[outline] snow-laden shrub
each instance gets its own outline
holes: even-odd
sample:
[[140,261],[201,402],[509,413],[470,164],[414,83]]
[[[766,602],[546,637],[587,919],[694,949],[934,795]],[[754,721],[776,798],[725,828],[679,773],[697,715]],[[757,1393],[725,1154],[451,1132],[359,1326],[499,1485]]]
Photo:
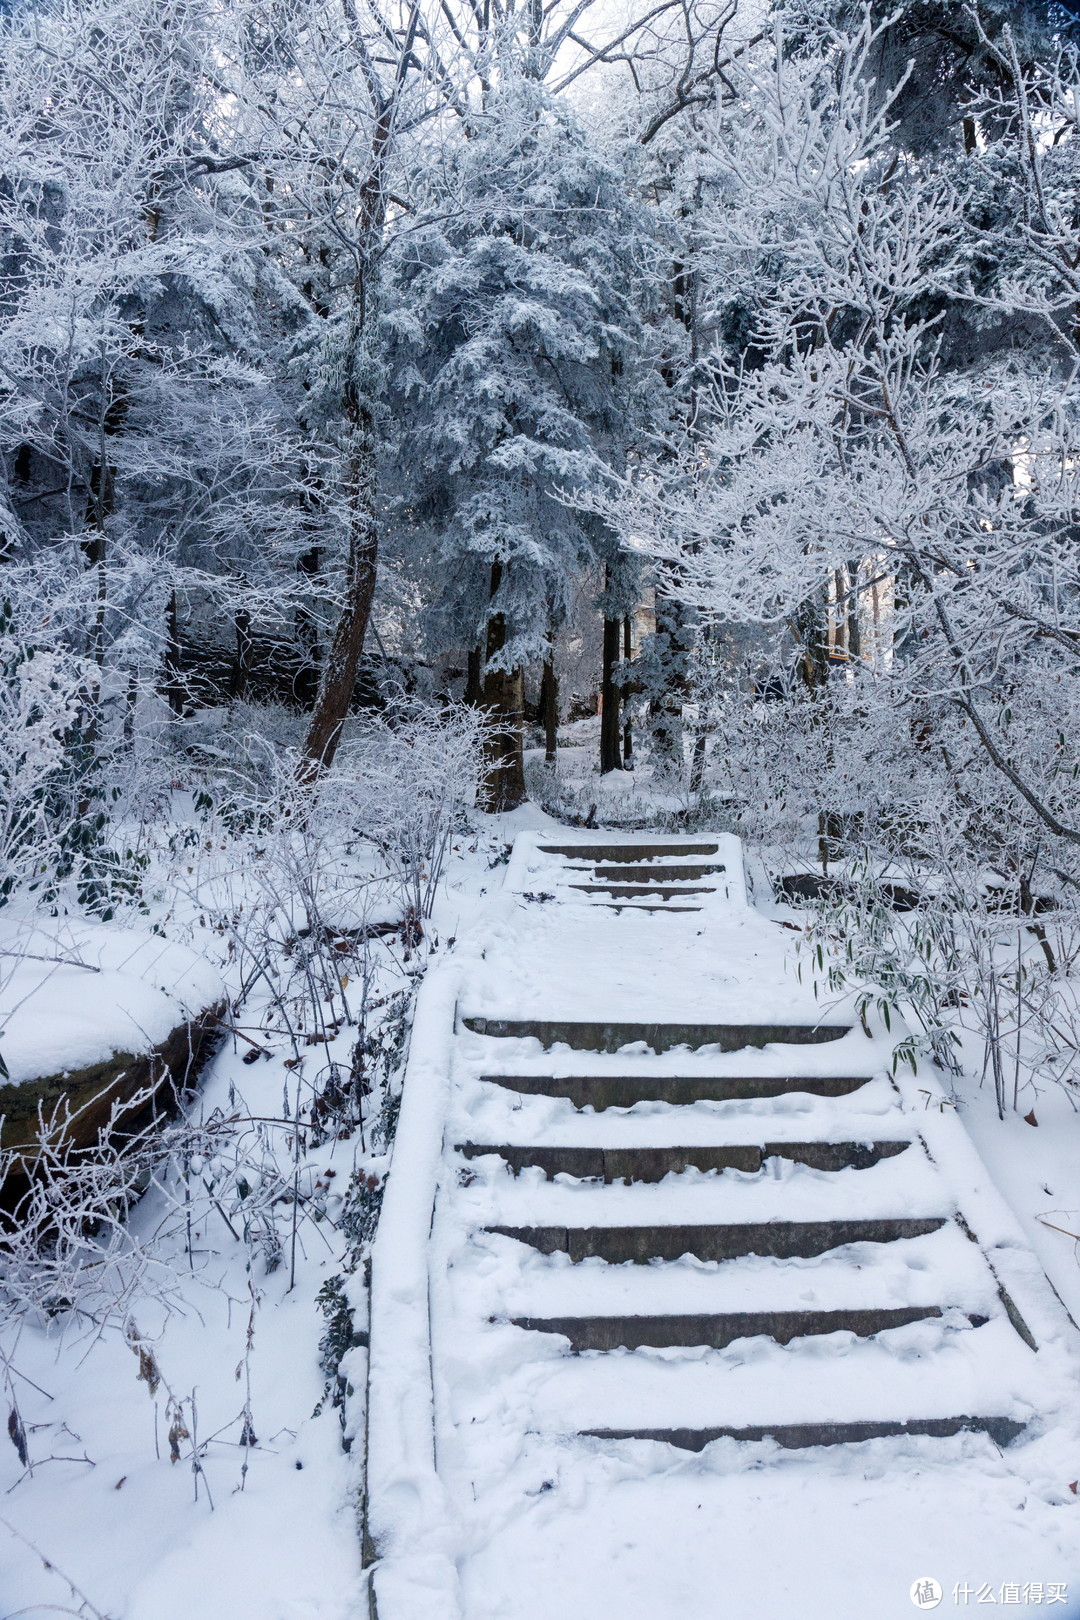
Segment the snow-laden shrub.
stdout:
[[377,848],[400,895],[407,917],[417,923],[429,917],[455,829],[460,828],[474,800],[483,767],[484,715],[464,705],[434,709],[403,699],[366,724],[358,736],[343,749],[337,777],[353,795],[355,829]]
[[[0,1327],[27,1316],[43,1322],[74,1309],[121,1317],[133,1291],[166,1299],[175,1285],[175,1271],[162,1236],[183,1232],[190,1214],[192,1186],[209,1207],[210,1198],[189,1173],[191,1163],[234,1150],[235,1127],[218,1118],[204,1124],[182,1120],[164,1126],[158,1116],[137,1132],[118,1133],[126,1105],[117,1104],[93,1147],[79,1148],[71,1141],[69,1112],[63,1104],[40,1117],[32,1145],[0,1149],[0,1183],[4,1190],[4,1207],[0,1219]],[[132,1205],[152,1186],[164,1196],[161,1226],[149,1239],[132,1232],[127,1219]],[[150,1106],[154,1096],[150,1085],[135,1102]]]
[[137,878],[137,858],[110,846],[110,808],[117,790],[111,765],[119,738],[104,727],[98,696],[100,671],[92,661],[74,651],[60,614],[35,594],[19,592],[0,601],[0,907],[21,891],[32,891],[54,904],[66,883],[74,900],[108,916],[120,892],[130,890]]
[[[193,912],[224,938],[246,984],[269,989],[298,1059],[306,1044],[331,1038],[348,1025],[365,1026],[373,937],[397,932],[409,961],[421,942],[454,833],[461,828],[473,801],[482,764],[483,715],[466,708],[437,710],[404,700],[362,724],[330,769],[310,780],[299,748],[276,745],[263,734],[220,731],[213,746],[200,750],[202,785],[195,797],[200,823],[174,832],[164,859],[170,885],[187,894]],[[358,1089],[357,1077],[343,1074],[328,1080],[328,1101]]]
[[31,639],[17,622],[10,599],[0,607],[0,903],[6,902],[18,888],[39,883],[57,868],[64,829],[57,820],[69,774],[67,739],[78,720],[80,691],[86,677],[80,660],[44,638]]
[[[926,1056],[953,1070],[962,1057],[963,1035],[974,1036],[1000,1112],[1012,1107],[1028,1085],[1052,1078],[1073,1088],[1080,1065],[1080,1022],[1075,1018],[1078,951],[1075,856],[1066,842],[1046,838],[1035,815],[1016,805],[1005,814],[997,772],[965,743],[961,717],[916,701],[899,701],[894,684],[859,669],[852,679],[838,674],[817,690],[776,680],[765,698],[730,680],[695,689],[700,715],[717,739],[710,759],[713,790],[733,807],[736,831],[762,847],[766,868],[805,908],[803,971],[826,998],[854,991],[862,1013],[897,1028],[897,1061]],[[1045,728],[1052,704],[1064,714],[1071,695],[1060,683],[1035,704],[1014,695],[1013,734],[1026,753],[1025,735]]]

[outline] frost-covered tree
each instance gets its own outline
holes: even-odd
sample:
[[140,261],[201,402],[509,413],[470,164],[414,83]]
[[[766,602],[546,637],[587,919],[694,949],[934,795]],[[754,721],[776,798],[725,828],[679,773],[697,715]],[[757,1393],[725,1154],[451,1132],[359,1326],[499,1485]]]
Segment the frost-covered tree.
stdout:
[[[1048,363],[1053,316],[1070,305],[1060,240],[1072,178],[1072,122],[1062,95],[1058,146],[1044,140],[1039,174],[1061,203],[1030,222],[1014,251],[1044,295],[1047,334],[1017,320],[1016,276],[995,281],[981,262],[995,255],[1001,168],[1032,162],[1021,77],[1014,82],[1012,122],[1003,97],[995,105],[1001,131],[992,153],[963,153],[961,174],[904,152],[895,142],[891,100],[880,95],[871,69],[881,30],[867,9],[853,32],[837,32],[810,54],[787,51],[782,37],[741,64],[737,105],[703,122],[699,174],[711,197],[703,227],[701,270],[720,336],[701,379],[696,423],[601,510],[667,565],[681,599],[713,618],[789,628],[804,661],[827,677],[830,658],[854,675],[868,668],[837,633],[839,615],[855,610],[882,578],[895,594],[889,666],[876,672],[923,748],[958,718],[1018,818],[1033,815],[1049,836],[1080,843],[1071,740],[1053,725],[1053,713],[1072,681],[1077,585],[1074,550],[1077,464],[1072,370]],[[955,327],[977,332],[980,311],[986,328],[979,343],[956,343]]]
[[223,156],[219,88],[205,71],[221,21],[210,8],[180,0],[163,8],[103,0],[95,4],[21,13],[4,29],[0,132],[5,180],[0,199],[5,276],[0,307],[6,362],[0,389],[0,445],[6,477],[6,544],[27,559],[49,555],[94,573],[96,606],[83,628],[95,663],[152,679],[169,655],[177,592],[192,578],[232,614],[277,595],[307,481],[295,450],[297,384],[288,378],[281,351],[304,313],[278,265],[262,251],[263,225],[246,186]]
[[613,163],[597,152],[587,133],[529,76],[513,73],[480,113],[472,115],[429,209],[402,237],[392,259],[393,294],[387,311],[388,367],[400,436],[395,441],[400,509],[414,536],[433,549],[440,588],[430,613],[444,644],[479,647],[483,661],[483,701],[496,718],[489,802],[502,809],[521,801],[522,666],[547,659],[549,641],[566,620],[578,580],[609,563],[607,617],[627,611],[626,565],[618,563],[609,526],[567,503],[567,492],[595,481],[597,464],[621,468],[651,409],[651,386],[641,303],[650,222]]
[[588,4],[557,3],[542,9],[405,0],[400,4],[369,0],[359,8],[332,0],[314,7],[256,2],[240,9],[229,37],[228,136],[223,164],[241,167],[268,228],[263,248],[280,261],[316,319],[293,349],[306,393],[302,418],[316,438],[330,442],[335,463],[308,482],[310,505],[336,507],[343,532],[324,555],[317,543],[304,552],[302,566],[309,578],[326,572],[335,584],[338,604],[305,749],[312,771],[332,758],[351,697],[374,596],[385,496],[380,484],[379,443],[387,430],[384,393],[388,372],[381,324],[383,263],[398,236],[411,237],[424,215],[425,180],[441,167],[434,213],[454,212],[460,181],[440,154],[458,144],[461,130],[480,130],[508,72],[544,86],[555,97],[608,60],[631,62],[652,52],[657,34],[680,17],[684,50],[699,53],[711,7],[686,7],[674,0],[589,27]]

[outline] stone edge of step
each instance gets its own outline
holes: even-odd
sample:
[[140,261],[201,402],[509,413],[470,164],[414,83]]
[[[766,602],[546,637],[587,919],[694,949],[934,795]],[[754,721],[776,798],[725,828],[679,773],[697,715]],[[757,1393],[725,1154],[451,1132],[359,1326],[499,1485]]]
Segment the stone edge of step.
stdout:
[[[803,1309],[694,1313],[681,1312],[545,1317],[494,1317],[489,1320],[525,1331],[567,1338],[573,1352],[647,1348],[704,1348],[723,1349],[740,1340],[767,1337],[784,1346],[798,1339],[846,1331],[864,1339],[923,1320],[943,1318],[946,1307],[932,1305],[858,1306],[827,1309]],[[970,1326],[977,1329],[991,1320],[980,1313],[964,1312]]]
[[[730,1169],[752,1174],[762,1171],[770,1157],[784,1158],[827,1173],[849,1168],[869,1168],[885,1159],[895,1157],[914,1146],[913,1138],[891,1140],[822,1142],[818,1141],[611,1147],[592,1145],[455,1143],[452,1150],[469,1159],[498,1156],[515,1176],[530,1168],[540,1169],[549,1180],[562,1173],[579,1180],[654,1182],[692,1168],[705,1173]],[[658,1173],[645,1175],[632,1172],[652,1169]]]
[[770,1440],[784,1449],[806,1449],[810,1447],[860,1443],[865,1440],[911,1436],[946,1438],[962,1433],[984,1433],[1002,1449],[1013,1443],[1027,1428],[1026,1422],[1006,1416],[975,1416],[966,1414],[950,1418],[786,1424],[737,1427],[620,1430],[598,1429],[576,1431],[580,1437],[610,1442],[645,1440],[661,1442],[683,1450],[701,1451],[714,1441],[727,1438],[746,1444]]
[[573,1050],[614,1054],[629,1046],[643,1044],[656,1053],[686,1046],[696,1051],[712,1046],[729,1053],[772,1045],[818,1045],[844,1039],[854,1027],[849,1024],[700,1024],[687,1022],[559,1019],[507,1019],[478,1014],[461,1014],[460,1027],[468,1033],[496,1039],[538,1039],[547,1051],[556,1045],[565,1045]]
[[637,1225],[617,1224],[606,1226],[515,1226],[492,1223],[482,1230],[523,1243],[543,1254],[567,1253],[572,1261],[596,1257],[614,1264],[680,1259],[686,1254],[717,1263],[751,1254],[775,1258],[809,1258],[857,1242],[894,1242],[940,1230],[949,1222],[949,1214],[919,1217],[856,1217],[827,1221],[682,1223]]

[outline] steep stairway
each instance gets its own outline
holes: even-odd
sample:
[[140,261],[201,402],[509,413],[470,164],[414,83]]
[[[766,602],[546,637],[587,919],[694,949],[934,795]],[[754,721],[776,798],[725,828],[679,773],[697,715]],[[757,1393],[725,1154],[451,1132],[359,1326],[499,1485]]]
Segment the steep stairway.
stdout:
[[[432,1226],[431,1341],[438,1468],[472,1536],[495,1547],[516,1510],[532,1525],[542,1493],[637,1474],[663,1482],[674,1459],[733,1442],[759,1470],[763,1457],[883,1443],[1008,1448],[1041,1427],[1061,1388],[1060,1366],[1045,1343],[1073,1332],[1012,1227],[1004,1228],[967,1139],[924,1073],[913,1080],[891,1073],[889,1040],[874,1040],[836,1009],[822,1013],[790,968],[790,935],[766,927],[747,906],[736,839],[547,840],[523,834],[506,877],[521,920],[497,929],[463,985],[453,1035],[442,1167]],[[516,1599],[475,1598],[476,1615],[517,1616]],[[679,1616],[711,1612],[696,1595]],[[558,1533],[574,1541],[573,1511]],[[601,1568],[608,1554],[599,1546],[587,1554]]]
[[[558,1140],[456,1141],[460,1185],[442,1194],[470,1211],[475,1243],[500,1246],[519,1270],[507,1298],[490,1298],[490,1319],[562,1348],[545,1384],[543,1422],[610,1440],[642,1437],[697,1449],[720,1435],[805,1447],[901,1433],[945,1435],[976,1428],[1006,1443],[1025,1426],[1001,1370],[1003,1358],[1013,1372],[1031,1355],[1031,1334],[974,1243],[957,1226],[957,1212],[895,1090],[871,1137],[857,1101],[874,1076],[800,1073],[802,1051],[841,1042],[853,1032],[835,1021],[717,1023],[493,1017],[465,1014],[460,1021],[463,1066],[481,1069],[473,1084],[506,1093],[508,1120],[525,1096],[562,1104]],[[610,896],[617,876],[619,898],[731,893],[717,843],[659,841],[632,845],[540,845],[538,852],[565,865],[554,877],[555,892]],[[950,1264],[919,1263],[917,1297],[901,1299],[894,1267],[887,1298],[874,1298],[863,1256],[870,1245],[900,1259],[909,1245],[936,1237]],[[785,1074],[657,1072],[653,1056],[675,1051],[732,1055],[766,1048],[784,1059]],[[848,1353],[840,1379],[818,1349],[801,1355],[805,1342],[840,1333],[863,1339],[867,1379],[852,1384]],[[644,1347],[692,1353],[683,1369],[672,1355],[627,1380],[625,1367],[575,1361],[581,1353]],[[710,1288],[685,1288],[680,1311],[654,1303],[663,1270],[689,1261],[718,1268],[701,1278]],[[590,1260],[636,1273],[623,1280],[621,1306],[605,1304],[603,1283],[591,1266],[586,1311],[572,1269]],[[714,1108],[707,1140],[679,1141],[679,1120],[700,1103],[735,1105],[738,1139]],[[752,1365],[711,1367],[698,1354],[763,1339],[783,1349]],[[932,1325],[917,1371],[883,1347],[882,1338],[916,1323]],[[590,1052],[594,1072],[566,1076],[540,1054]],[[568,1258],[537,1291],[525,1255]],[[828,1283],[808,1289],[805,1262],[828,1260]],[[799,1100],[799,1139],[785,1140],[790,1111],[768,1105]],[[512,1055],[527,1041],[533,1054],[529,1074],[515,1073]],[[619,1073],[618,1055],[637,1048],[636,1073]],[[819,1119],[814,1098],[851,1100]],[[756,1101],[752,1141],[737,1105]],[[958,1266],[955,1233],[973,1252]],[[576,881],[590,862],[594,882]],[[748,1301],[746,1269],[757,1281]]]

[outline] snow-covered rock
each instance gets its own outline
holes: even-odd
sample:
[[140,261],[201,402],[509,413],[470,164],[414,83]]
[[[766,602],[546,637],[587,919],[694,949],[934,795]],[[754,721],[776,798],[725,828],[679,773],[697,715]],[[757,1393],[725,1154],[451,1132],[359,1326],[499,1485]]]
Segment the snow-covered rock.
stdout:
[[0,1050],[13,1086],[99,1063],[118,1053],[146,1054],[164,1042],[178,1026],[194,1020],[224,999],[224,988],[218,971],[192,949],[148,931],[79,919],[58,919],[0,934]]

